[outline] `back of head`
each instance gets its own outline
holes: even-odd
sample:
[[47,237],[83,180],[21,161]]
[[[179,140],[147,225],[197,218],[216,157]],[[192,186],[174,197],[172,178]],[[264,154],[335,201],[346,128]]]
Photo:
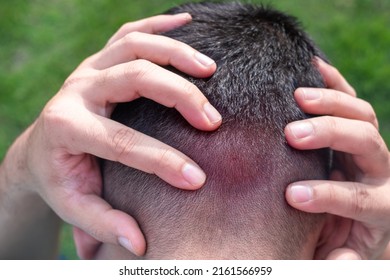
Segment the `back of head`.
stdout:
[[322,220],[322,215],[310,215],[295,210],[288,206],[284,197],[285,188],[291,182],[310,179],[326,179],[328,172],[329,151],[296,151],[286,143],[283,131],[287,123],[307,117],[294,102],[293,93],[297,87],[324,87],[322,79],[312,62],[315,56],[322,56],[301,30],[294,19],[270,8],[239,4],[198,3],[189,4],[173,9],[170,13],[189,12],[193,17],[193,23],[164,34],[186,43],[215,60],[218,67],[216,72],[210,79],[196,79],[188,77],[207,97],[222,115],[224,124],[215,132],[202,132],[193,128],[173,109],[163,107],[151,101],[144,99],[117,106],[112,118],[146,134],[158,139],[183,152],[200,165],[207,175],[207,181],[203,188],[197,191],[184,191],[172,187],[154,175],[143,173],[114,162],[104,162],[104,197],[116,208],[124,211],[135,217],[144,233],[148,244],[146,258],[189,259],[212,259],[217,258],[240,259],[292,259],[305,257],[301,250],[317,232]]

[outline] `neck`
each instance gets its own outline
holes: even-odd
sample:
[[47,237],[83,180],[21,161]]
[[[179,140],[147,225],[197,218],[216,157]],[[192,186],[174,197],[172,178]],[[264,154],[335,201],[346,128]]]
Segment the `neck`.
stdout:
[[[95,256],[95,259],[101,259],[132,260],[163,259],[173,259],[196,260],[206,260],[219,259],[217,260],[230,259],[278,259],[270,246],[266,247],[262,246],[256,253],[249,253],[249,249],[246,254],[242,254],[243,249],[239,255],[232,245],[231,250],[222,249],[224,250],[194,250],[194,248],[202,248],[202,246],[196,246],[195,244],[191,244],[193,250],[188,250],[188,248],[183,248],[179,251],[177,251],[173,254],[166,255],[162,254],[158,256],[148,252],[143,257],[139,257],[131,253],[122,247],[117,245],[107,244],[102,244]],[[300,252],[293,257],[288,259],[313,259],[318,237],[318,233],[309,238],[307,243],[302,247]]]

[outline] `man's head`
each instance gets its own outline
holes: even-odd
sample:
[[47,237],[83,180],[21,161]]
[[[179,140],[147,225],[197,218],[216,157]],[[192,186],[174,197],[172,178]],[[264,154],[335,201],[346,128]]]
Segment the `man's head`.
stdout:
[[321,55],[308,38],[299,28],[294,19],[268,8],[237,4],[197,3],[174,8],[170,13],[189,12],[193,17],[193,23],[164,34],[186,43],[215,60],[218,67],[216,73],[209,79],[196,79],[188,77],[220,112],[223,118],[223,125],[216,132],[202,132],[193,128],[173,109],[163,107],[149,100],[143,99],[117,106],[112,118],[162,141],[183,152],[200,165],[207,175],[206,184],[199,191],[184,191],[172,187],[154,175],[144,173],[107,160],[103,165],[104,179],[104,196],[113,207],[124,211],[135,217],[145,235],[148,246],[145,258],[192,259],[211,259],[215,258],[244,259],[268,258],[287,259],[310,257],[323,220],[323,216],[306,214],[290,208],[284,200],[285,187],[291,182],[310,179],[325,179],[328,174],[329,155],[327,151],[297,151],[287,145],[283,132],[286,123],[307,117],[297,106],[293,98],[293,92],[298,87],[324,87],[323,81],[313,62],[313,57]]

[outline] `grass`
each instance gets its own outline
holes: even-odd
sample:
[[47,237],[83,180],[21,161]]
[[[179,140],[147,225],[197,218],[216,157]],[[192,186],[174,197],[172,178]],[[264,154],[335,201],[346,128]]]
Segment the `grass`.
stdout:
[[[22,130],[36,118],[46,102],[55,94],[71,71],[87,56],[99,50],[122,23],[159,13],[177,4],[187,2],[178,0],[129,1],[111,0],[58,0],[54,1],[36,0],[32,1],[19,0],[15,1],[2,1],[0,12],[0,125],[0,160],[14,139]],[[324,1],[310,0],[268,0],[274,6],[298,17],[306,29],[331,60],[357,90],[360,97],[370,102],[376,110],[381,127],[381,132],[389,146],[390,142],[390,18],[390,0],[347,0],[343,1],[333,0]],[[64,257],[70,259],[76,258],[68,225],[63,232],[61,250]],[[264,2],[252,0],[252,4]]]

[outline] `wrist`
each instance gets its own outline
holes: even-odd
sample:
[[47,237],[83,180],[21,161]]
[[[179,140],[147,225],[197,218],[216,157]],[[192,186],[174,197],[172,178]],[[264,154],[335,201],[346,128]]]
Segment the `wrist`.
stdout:
[[[27,140],[31,129],[30,127],[16,139],[7,152],[5,156],[3,161],[0,166],[0,193],[7,193],[6,197],[11,198],[14,196],[27,195],[36,195],[33,186],[35,181],[29,167],[28,160]],[[0,195],[0,199],[5,196]]]

